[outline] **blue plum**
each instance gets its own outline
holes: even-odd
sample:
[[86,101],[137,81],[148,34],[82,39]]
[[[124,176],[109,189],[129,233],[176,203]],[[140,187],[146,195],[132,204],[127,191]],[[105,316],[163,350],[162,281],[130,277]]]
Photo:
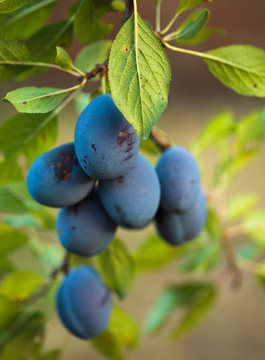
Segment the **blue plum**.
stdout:
[[182,147],[171,147],[162,154],[157,164],[156,169],[161,186],[161,203],[160,205],[163,210],[171,212],[171,211],[184,212],[188,211],[195,202],[200,190],[200,173],[198,165],[195,159],[188,150]]
[[64,207],[73,205],[86,197],[92,189],[94,182],[81,168],[75,155],[74,143],[67,143],[42,154],[34,161],[29,170],[27,178],[27,184],[28,190],[32,197],[38,202],[44,205],[54,207]]
[[156,225],[158,232],[162,238],[172,245],[179,245],[183,244],[188,241],[194,239],[202,230],[205,224],[207,216],[207,205],[205,196],[201,190],[197,199],[192,207],[188,212],[179,214],[171,212],[166,212],[160,208],[156,216]]
[[138,155],[134,164],[125,174],[115,179],[111,180],[100,181],[99,186],[99,194],[103,205],[110,216],[117,224],[127,228],[142,228],[148,224],[154,217],[158,208],[160,199],[160,186],[158,178],[155,171],[149,162],[143,156]]
[[57,309],[60,319],[68,330],[73,334],[83,339],[91,339],[99,335],[104,331],[108,324],[112,307],[112,300],[110,292],[102,282],[98,274],[93,268],[86,266],[82,266],[69,272],[65,278],[58,291],[57,298]]
[[112,179],[124,174],[134,164],[139,148],[139,138],[133,128],[118,109],[115,105],[110,94],[104,94],[94,99],[85,109],[81,114],[78,120],[75,132],[75,143],[76,153],[80,164],[85,172],[90,176],[97,179]]
[[57,233],[62,246],[70,252],[83,256],[92,256],[104,250],[113,239],[117,226],[105,211],[100,201],[97,191],[93,190],[91,194],[81,202],[71,207],[64,208],[59,211],[57,222]]

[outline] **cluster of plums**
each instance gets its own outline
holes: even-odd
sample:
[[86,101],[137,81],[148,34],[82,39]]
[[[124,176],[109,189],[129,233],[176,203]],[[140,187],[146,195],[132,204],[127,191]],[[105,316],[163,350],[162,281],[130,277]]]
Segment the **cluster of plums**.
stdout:
[[[207,211],[205,197],[200,188],[200,173],[196,161],[188,151],[180,147],[172,147],[162,154],[155,170],[145,158],[138,153],[140,141],[134,129],[117,108],[109,94],[96,97],[80,115],[76,126],[74,143],[65,144],[47,152],[38,157],[30,168],[27,179],[28,190],[33,198],[43,205],[60,208],[57,221],[57,233],[62,246],[68,251],[83,256],[92,256],[104,250],[113,239],[118,225],[131,229],[143,228],[155,219],[157,229],[162,238],[172,245],[179,245],[197,236],[204,226]],[[112,304],[110,292],[102,282],[97,272],[92,267],[82,266],[69,272],[66,276],[58,292],[57,307],[60,318],[68,330],[79,337],[89,339],[99,335],[106,327],[109,320]]]

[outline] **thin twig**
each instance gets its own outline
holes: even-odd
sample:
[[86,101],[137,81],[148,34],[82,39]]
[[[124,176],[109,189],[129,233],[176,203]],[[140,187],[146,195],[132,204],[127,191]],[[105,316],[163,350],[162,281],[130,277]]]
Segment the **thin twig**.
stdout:
[[160,136],[156,130],[152,129],[150,133],[150,137],[161,151],[163,152],[167,150],[167,149],[171,147],[171,145],[168,140]]

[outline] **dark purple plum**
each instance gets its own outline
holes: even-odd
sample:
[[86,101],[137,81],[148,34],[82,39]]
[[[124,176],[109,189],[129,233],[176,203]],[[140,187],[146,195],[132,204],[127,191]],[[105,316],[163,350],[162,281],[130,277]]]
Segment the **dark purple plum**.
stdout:
[[80,164],[85,172],[90,176],[97,179],[113,179],[125,173],[134,164],[139,148],[139,138],[133,128],[118,109],[115,105],[110,94],[104,94],[94,99],[84,110],[81,114],[78,120],[75,132],[75,143],[76,153]]
[[76,336],[83,339],[91,339],[99,335],[104,331],[108,324],[112,307],[112,301],[110,292],[102,282],[98,274],[93,268],[86,266],[81,266],[68,273],[65,278],[58,291],[57,298],[57,311],[62,322],[69,331]]
[[34,161],[29,170],[27,178],[27,183],[28,191],[35,200],[41,204],[52,207],[64,207],[73,205],[79,202],[87,196],[92,189],[94,182],[81,168],[76,157],[75,152],[74,143],[67,143],[42,154]]
[[205,196],[201,190],[199,194],[196,201],[192,207],[188,212],[180,214],[171,212],[166,212],[160,208],[156,216],[156,225],[158,232],[165,241],[172,245],[181,245],[185,243],[190,240],[194,239],[202,230],[205,224],[207,216],[207,208]]
[[127,228],[142,228],[145,226],[152,220],[156,213],[159,205],[160,197],[160,184],[156,172],[149,162],[143,156],[138,155],[134,164],[124,175],[112,180],[100,181],[99,186],[99,193],[103,206],[112,219],[118,224]]
[[170,212],[176,211],[179,212],[185,212],[189,210],[195,202],[200,190],[200,173],[198,165],[195,159],[189,151],[182,147],[171,147],[162,154],[157,164],[156,169],[159,179],[161,187],[161,202],[160,207],[164,210]]
[[70,252],[83,256],[92,256],[102,251],[107,247],[114,237],[117,226],[105,211],[95,190],[90,195],[81,202],[71,207],[64,208],[59,211],[57,222],[57,233],[60,241],[63,247]]

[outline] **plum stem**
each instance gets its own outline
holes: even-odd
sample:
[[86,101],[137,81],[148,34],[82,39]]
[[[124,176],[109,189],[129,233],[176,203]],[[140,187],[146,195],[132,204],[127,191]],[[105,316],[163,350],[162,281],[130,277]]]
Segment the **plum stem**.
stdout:
[[170,148],[171,146],[170,142],[165,138],[160,135],[157,130],[151,129],[150,133],[150,137],[159,149],[163,152]]
[[62,263],[52,271],[51,276],[52,279],[56,279],[59,274],[62,273],[67,274],[69,272],[70,264],[69,265],[70,259],[70,253],[68,252],[66,252],[64,257]]

